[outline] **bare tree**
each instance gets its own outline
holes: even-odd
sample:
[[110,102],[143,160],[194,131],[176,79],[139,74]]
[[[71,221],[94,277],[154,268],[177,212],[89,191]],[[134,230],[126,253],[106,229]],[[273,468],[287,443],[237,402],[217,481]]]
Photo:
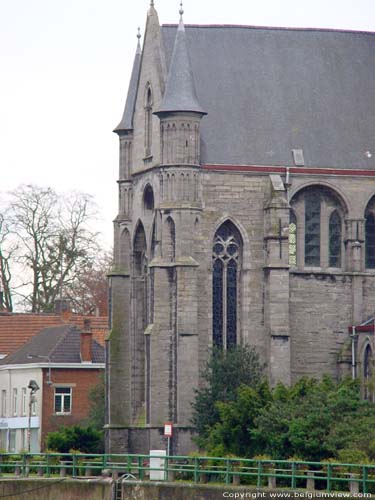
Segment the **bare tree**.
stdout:
[[102,316],[108,315],[108,280],[107,276],[111,269],[113,260],[112,255],[108,252],[102,252],[93,263],[89,264],[82,275],[72,288],[71,292],[68,296],[73,306],[74,310],[83,314],[98,314]]
[[57,297],[74,295],[73,288],[84,275],[86,269],[93,265],[100,251],[97,241],[97,233],[90,229],[90,223],[95,221],[97,213],[96,207],[90,195],[75,192],[63,196],[59,195],[51,188],[43,188],[33,185],[23,185],[10,193],[9,225],[17,236],[18,244],[18,264],[23,265],[25,278],[17,289],[17,293],[22,296],[25,304],[32,312],[47,312],[52,310]]
[[11,241],[10,229],[5,219],[3,214],[0,214],[0,290],[1,294],[0,301],[0,310],[4,308],[10,312],[13,310],[11,282],[12,278],[11,267],[11,263],[17,250],[17,246],[14,241]]

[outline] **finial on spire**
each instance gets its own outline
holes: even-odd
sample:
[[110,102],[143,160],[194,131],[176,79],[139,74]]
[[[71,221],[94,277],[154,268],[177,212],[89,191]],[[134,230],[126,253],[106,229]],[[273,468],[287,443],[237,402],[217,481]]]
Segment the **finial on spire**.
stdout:
[[183,8],[183,4],[182,0],[180,2],[180,8],[179,12],[180,16],[180,22],[184,21],[183,20],[182,15],[183,17],[184,12]]
[[150,7],[154,7],[154,0],[151,0],[150,3]]
[[140,27],[138,27],[137,36],[138,41],[137,46],[137,54],[140,54],[141,52],[141,46],[140,42],[141,36]]

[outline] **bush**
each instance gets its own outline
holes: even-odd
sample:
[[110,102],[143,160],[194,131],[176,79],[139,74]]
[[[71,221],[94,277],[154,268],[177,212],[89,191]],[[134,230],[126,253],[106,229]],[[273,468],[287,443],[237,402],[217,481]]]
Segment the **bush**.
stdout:
[[47,447],[62,453],[69,453],[72,449],[77,450],[83,453],[103,453],[104,449],[103,436],[102,432],[96,430],[91,427],[81,427],[77,425],[70,427],[61,427],[58,431],[49,433],[47,436]]

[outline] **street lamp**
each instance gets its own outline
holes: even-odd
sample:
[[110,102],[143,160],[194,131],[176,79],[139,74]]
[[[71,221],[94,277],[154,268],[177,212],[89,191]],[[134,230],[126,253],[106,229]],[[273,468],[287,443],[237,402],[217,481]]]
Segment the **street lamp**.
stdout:
[[48,361],[48,374],[47,385],[52,385],[53,383],[51,379],[51,360],[49,356],[41,355],[28,354],[27,357],[28,359],[32,359],[36,358],[45,359]]
[[32,379],[32,380],[29,381],[28,387],[30,390],[29,403],[29,407],[28,428],[28,451],[30,454],[31,448],[31,422],[32,406],[33,404],[36,400],[35,394],[38,389],[39,391],[39,387],[36,381]]

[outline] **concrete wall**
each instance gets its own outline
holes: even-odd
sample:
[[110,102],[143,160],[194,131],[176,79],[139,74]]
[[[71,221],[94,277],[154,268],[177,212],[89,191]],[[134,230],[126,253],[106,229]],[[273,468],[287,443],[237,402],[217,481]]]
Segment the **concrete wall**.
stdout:
[[54,479],[43,479],[39,480],[19,479],[15,480],[11,479],[0,480],[0,498],[7,497],[21,500],[25,499],[30,500],[81,500],[85,499],[94,500],[112,500],[112,480],[86,480]]

